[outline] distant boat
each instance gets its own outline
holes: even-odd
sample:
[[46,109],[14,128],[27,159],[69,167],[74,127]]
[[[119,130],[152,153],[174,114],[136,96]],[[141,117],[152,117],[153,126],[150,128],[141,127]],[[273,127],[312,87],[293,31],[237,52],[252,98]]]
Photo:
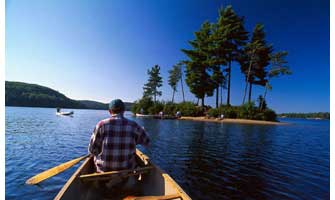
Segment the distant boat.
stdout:
[[56,112],[56,115],[60,115],[69,116],[73,115],[75,113],[72,111],[70,112]]
[[305,119],[314,120],[323,120],[323,118],[316,117],[314,118],[309,117]]
[[153,117],[155,115],[147,115],[136,113],[135,112],[135,116],[138,117]]

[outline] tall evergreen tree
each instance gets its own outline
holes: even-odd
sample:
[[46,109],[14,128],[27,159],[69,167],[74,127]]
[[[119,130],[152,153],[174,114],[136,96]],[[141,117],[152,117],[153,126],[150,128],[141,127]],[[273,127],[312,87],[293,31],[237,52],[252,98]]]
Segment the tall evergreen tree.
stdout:
[[195,40],[189,42],[193,49],[189,50],[182,49],[183,52],[188,56],[189,60],[185,61],[186,67],[186,82],[190,89],[190,90],[196,97],[201,99],[201,105],[203,106],[205,105],[204,100],[206,95],[211,97],[213,94],[213,82],[209,73],[210,69],[208,61],[209,48],[211,44],[211,38],[210,40],[211,30],[211,25],[208,21],[202,24],[201,29],[197,32],[195,32]]
[[262,104],[264,104],[267,92],[270,89],[272,89],[272,86],[270,85],[270,81],[272,78],[279,77],[285,75],[291,75],[292,73],[292,72],[287,65],[288,62],[287,62],[285,58],[288,54],[288,52],[286,51],[281,51],[283,52],[278,52],[271,55],[271,64],[270,69],[267,75],[267,80],[263,96],[263,100],[261,103],[261,108],[263,108]]
[[174,97],[175,93],[177,90],[177,84],[181,78],[181,70],[180,66],[176,65],[174,65],[172,69],[168,71],[169,73],[169,78],[168,82],[172,89],[173,89],[172,102],[173,103],[174,101]]
[[183,72],[184,64],[186,64],[182,61],[180,62],[176,65],[176,70],[178,73],[180,79],[181,87],[182,94],[183,100],[184,103],[185,101],[184,91],[183,84]]
[[267,73],[266,68],[269,64],[270,58],[272,51],[272,46],[267,44],[265,37],[264,26],[260,24],[256,24],[255,28],[254,28],[251,40],[248,44],[246,44],[242,54],[240,55],[239,60],[241,66],[241,70],[245,75],[245,81],[246,83],[243,100],[243,105],[245,102],[246,93],[248,84],[249,84],[249,93],[248,102],[252,101],[251,100],[252,86],[254,84],[258,85],[265,86],[266,82],[266,77]]
[[143,97],[150,97],[150,98],[154,97],[154,102],[156,102],[156,97],[162,95],[162,92],[158,90],[162,85],[162,78],[160,75],[160,67],[157,65],[153,66],[150,71],[149,69],[147,72],[149,76],[148,82],[144,85],[143,89],[144,89]]
[[221,8],[219,11],[219,17],[217,22],[214,26],[213,31],[213,47],[211,50],[213,56],[212,57],[213,64],[221,66],[223,65],[227,65],[224,71],[226,71],[228,76],[227,79],[228,88],[227,95],[227,105],[230,105],[231,73],[231,65],[233,61],[237,61],[242,47],[246,42],[248,38],[248,34],[244,27],[244,18],[238,16],[230,5],[225,8]]

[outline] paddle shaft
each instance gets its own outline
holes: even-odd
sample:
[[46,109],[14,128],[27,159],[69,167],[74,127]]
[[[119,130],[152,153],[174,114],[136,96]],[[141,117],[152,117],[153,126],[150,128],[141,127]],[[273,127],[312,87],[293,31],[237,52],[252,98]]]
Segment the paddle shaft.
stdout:
[[82,160],[90,156],[88,155],[86,155],[72,160],[65,163],[63,163],[57,166],[47,170],[32,177],[26,181],[26,184],[32,185],[35,184],[42,182],[42,181],[58,174],[68,169]]

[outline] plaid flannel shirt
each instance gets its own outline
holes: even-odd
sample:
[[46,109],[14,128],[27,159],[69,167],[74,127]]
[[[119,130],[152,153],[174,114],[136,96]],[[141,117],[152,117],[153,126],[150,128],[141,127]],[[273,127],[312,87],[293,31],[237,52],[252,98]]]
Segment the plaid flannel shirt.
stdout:
[[135,122],[124,118],[122,114],[117,114],[119,115],[114,115],[110,118],[100,121],[96,126],[91,137],[88,150],[89,150],[89,153],[94,155],[94,161],[98,172],[102,172],[116,170],[128,169],[132,169],[136,166],[136,162],[135,158],[136,154],[136,145],[139,144],[146,146],[148,145],[150,141],[148,136],[144,129]]

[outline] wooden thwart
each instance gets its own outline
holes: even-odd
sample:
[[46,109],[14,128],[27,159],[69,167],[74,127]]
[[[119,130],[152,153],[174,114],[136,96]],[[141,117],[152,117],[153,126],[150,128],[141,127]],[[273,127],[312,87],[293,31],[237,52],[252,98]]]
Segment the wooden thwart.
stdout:
[[136,169],[127,170],[113,171],[101,173],[96,173],[81,175],[80,178],[83,181],[87,181],[104,180],[109,180],[111,177],[116,176],[120,176],[124,177],[133,176],[145,173],[154,168],[153,166],[147,166],[149,167],[144,167]]

